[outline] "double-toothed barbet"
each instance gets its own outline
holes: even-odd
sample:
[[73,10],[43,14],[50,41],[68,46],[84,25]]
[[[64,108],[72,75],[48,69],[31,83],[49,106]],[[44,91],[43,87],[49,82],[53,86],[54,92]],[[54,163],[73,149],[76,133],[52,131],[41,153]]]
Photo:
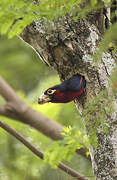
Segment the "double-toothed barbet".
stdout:
[[63,81],[62,83],[49,88],[38,98],[38,102],[39,104],[43,104],[48,102],[57,103],[67,103],[74,100],[80,96],[85,92],[86,88],[86,81],[84,77],[85,76],[82,76],[78,74],[76,75],[75,75],[67,80]]

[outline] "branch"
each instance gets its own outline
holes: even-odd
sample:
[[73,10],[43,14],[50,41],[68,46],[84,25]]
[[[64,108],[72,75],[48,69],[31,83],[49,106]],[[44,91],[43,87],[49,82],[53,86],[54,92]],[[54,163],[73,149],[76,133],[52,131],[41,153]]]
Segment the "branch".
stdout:
[[6,104],[2,106],[0,106],[0,115],[6,116],[9,118],[11,118],[19,121],[32,126],[33,127],[44,134],[45,135],[55,140],[62,139],[61,131],[63,127],[58,123],[49,119],[48,117],[42,115],[41,113],[34,110],[30,107],[25,104],[17,95],[13,89],[0,77],[0,95],[6,100]]
[[[0,127],[1,127],[6,131],[17,139],[22,143],[31,151],[37,156],[43,160],[44,159],[44,155],[40,150],[36,148],[28,141],[21,135],[15,130],[9,126],[5,123],[0,120]],[[88,180],[88,179],[74,170],[66,165],[62,163],[59,163],[58,168],[60,168],[60,169],[73,177],[77,178],[79,180]]]
[[[58,140],[63,139],[63,136],[61,134],[61,132],[63,128],[63,126],[56,122],[49,119],[48,117],[44,116],[39,112],[34,110],[30,107],[25,104],[17,95],[13,89],[0,77],[0,95],[6,100],[6,104],[1,106],[0,107],[0,115],[6,116],[6,117],[14,119],[29,125],[36,129],[45,135],[49,137],[54,140]],[[88,150],[84,148],[79,149],[81,150],[77,150],[77,154],[78,153],[87,158],[86,153]],[[90,160],[90,157],[89,158]]]

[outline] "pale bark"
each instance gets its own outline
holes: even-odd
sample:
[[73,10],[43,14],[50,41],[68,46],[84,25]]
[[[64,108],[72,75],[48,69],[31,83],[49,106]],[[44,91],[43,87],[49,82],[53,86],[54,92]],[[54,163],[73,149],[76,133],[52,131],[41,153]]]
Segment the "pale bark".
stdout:
[[[78,109],[82,110],[84,107],[84,103],[88,101],[92,98],[96,96],[101,90],[107,88],[108,82],[109,77],[115,65],[115,59],[109,53],[105,53],[104,52],[97,69],[92,59],[92,58],[100,41],[102,36],[102,32],[104,32],[103,25],[103,15],[101,10],[100,12],[87,15],[85,19],[80,19],[76,21],[73,20],[72,16],[67,16],[63,19],[59,18],[56,23],[50,23],[39,21],[34,22],[24,30],[21,34],[21,38],[26,42],[31,45],[38,54],[42,60],[55,69],[59,75],[61,80],[66,79],[77,73],[84,75],[87,81],[87,97],[83,97],[76,102]],[[117,176],[117,139],[116,141],[117,133],[117,122],[116,124],[117,116],[117,107],[114,113],[107,117],[107,122],[109,129],[109,133],[105,134],[100,126],[97,131],[98,143],[98,148],[91,147],[90,152],[91,152],[92,162],[94,172],[96,180],[114,180]],[[117,104],[115,100],[116,107]],[[93,124],[93,118],[92,121]]]

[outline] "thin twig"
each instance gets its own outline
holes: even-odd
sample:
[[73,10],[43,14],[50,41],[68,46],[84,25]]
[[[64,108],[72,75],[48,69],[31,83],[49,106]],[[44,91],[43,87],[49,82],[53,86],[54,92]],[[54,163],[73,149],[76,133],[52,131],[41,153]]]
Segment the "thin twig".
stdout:
[[[31,151],[40,158],[43,159],[44,159],[44,155],[43,152],[42,152],[38,149],[36,148],[28,141],[21,135],[15,130],[8,125],[2,121],[0,119],[0,127],[2,128],[17,139],[21,142]],[[85,177],[74,170],[66,165],[62,163],[59,163],[58,168],[59,168],[65,172],[73,177],[77,178],[79,180],[87,180],[89,179]]]

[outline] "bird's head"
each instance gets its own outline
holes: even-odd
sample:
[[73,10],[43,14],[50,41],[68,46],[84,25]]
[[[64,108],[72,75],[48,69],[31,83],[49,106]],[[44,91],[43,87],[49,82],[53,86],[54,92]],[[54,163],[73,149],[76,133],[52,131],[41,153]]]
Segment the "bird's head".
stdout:
[[57,103],[64,103],[64,97],[65,95],[63,91],[62,93],[59,87],[59,85],[55,85],[57,86],[54,86],[46,90],[38,99],[38,103],[40,104],[44,104],[48,102]]
[[75,98],[76,98],[84,93],[86,85],[86,82],[83,76],[79,75],[75,75],[69,79],[64,81],[60,84],[49,88],[38,98],[38,102],[39,104],[43,104],[48,102],[57,103],[65,103],[75,100]]

